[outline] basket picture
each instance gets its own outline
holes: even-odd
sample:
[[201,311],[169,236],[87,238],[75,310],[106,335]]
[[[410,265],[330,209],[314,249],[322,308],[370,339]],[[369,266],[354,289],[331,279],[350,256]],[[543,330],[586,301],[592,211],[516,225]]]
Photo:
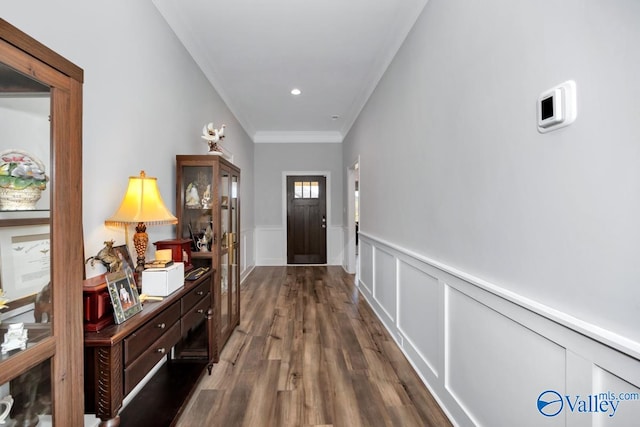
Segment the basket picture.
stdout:
[[40,198],[42,192],[46,187],[48,178],[45,174],[45,169],[43,163],[35,157],[24,151],[12,149],[4,151],[0,153],[0,210],[36,210],[36,204]]

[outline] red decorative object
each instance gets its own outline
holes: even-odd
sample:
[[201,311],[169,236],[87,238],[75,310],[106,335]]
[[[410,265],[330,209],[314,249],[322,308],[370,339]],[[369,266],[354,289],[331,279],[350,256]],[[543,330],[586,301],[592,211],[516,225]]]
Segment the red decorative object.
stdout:
[[[167,249],[171,249],[172,253],[172,260],[175,262],[184,262],[184,272],[190,271],[193,267],[191,260],[191,249],[192,239],[171,239],[154,242],[157,250]],[[186,259],[184,258],[186,253]]]
[[113,310],[110,299],[104,274],[100,275],[83,281],[83,299],[84,321],[84,330],[90,332],[96,332],[109,325],[114,323]]

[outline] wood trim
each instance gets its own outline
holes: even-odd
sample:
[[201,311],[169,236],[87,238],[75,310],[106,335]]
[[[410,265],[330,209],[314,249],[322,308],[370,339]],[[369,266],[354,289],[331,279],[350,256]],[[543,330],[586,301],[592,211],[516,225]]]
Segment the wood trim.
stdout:
[[14,378],[17,371],[25,372],[41,363],[48,358],[52,357],[56,350],[55,337],[49,337],[22,352],[20,358],[12,357],[2,362],[2,368],[0,371],[0,384],[4,384]]
[[113,347],[102,347],[97,349],[96,354],[96,370],[97,386],[96,413],[102,415],[107,415],[111,418],[115,418],[122,404],[123,396],[123,379],[121,373],[123,368],[122,363],[122,345],[117,345]]
[[2,54],[2,63],[35,80],[49,86],[68,89],[68,84],[69,78],[52,67],[47,64],[40,61],[35,56],[27,55],[16,49],[16,47],[5,41],[0,39],[0,54]]
[[0,18],[0,39],[5,40],[12,45],[54,68],[58,71],[83,84],[83,69],[77,66],[41,43],[21,31],[6,21]]
[[[64,184],[51,187],[52,261],[52,281],[59,286],[65,287],[63,291],[53,298],[54,310],[54,335],[59,338],[60,348],[53,360],[55,376],[54,389],[54,416],[57,423],[64,421],[70,425],[82,425],[84,410],[84,395],[78,395],[78,390],[82,390],[84,384],[83,351],[84,334],[83,321],[83,305],[82,280],[84,269],[82,242],[82,182],[81,105],[76,105],[81,101],[82,87],[80,82],[69,79],[70,92],[54,88],[52,110],[52,169],[58,182]],[[66,117],[67,120],[55,120],[56,117]]]
[[50,218],[17,218],[15,219],[0,219],[0,227],[13,227],[20,226],[41,225],[50,224]]
[[1,362],[0,383],[6,382],[44,361],[51,360],[51,383],[53,398],[53,419],[55,425],[80,426],[84,424],[84,395],[77,392],[83,388],[83,321],[82,298],[83,259],[82,236],[82,70],[59,55],[6,22],[0,18],[0,55],[2,62],[22,73],[49,86],[51,91],[51,156],[50,177],[51,210],[49,218],[40,219],[4,220],[1,225],[48,221],[51,228],[51,279],[53,283],[53,309],[52,336]]

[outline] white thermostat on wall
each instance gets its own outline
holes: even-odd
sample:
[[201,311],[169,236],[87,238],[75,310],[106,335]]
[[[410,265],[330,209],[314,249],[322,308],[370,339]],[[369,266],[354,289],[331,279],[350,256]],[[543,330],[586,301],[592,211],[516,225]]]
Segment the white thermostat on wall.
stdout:
[[576,90],[576,84],[572,79],[542,93],[538,99],[537,105],[538,127],[538,132],[545,133],[567,126],[576,120],[577,113]]

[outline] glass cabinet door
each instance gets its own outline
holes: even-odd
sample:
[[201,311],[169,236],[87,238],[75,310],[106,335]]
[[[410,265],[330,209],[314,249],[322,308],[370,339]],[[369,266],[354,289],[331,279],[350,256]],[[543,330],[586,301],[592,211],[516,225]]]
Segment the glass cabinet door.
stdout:
[[[28,327],[33,323],[50,324],[39,335],[40,339],[51,335],[50,323],[53,317],[51,296],[51,252],[49,214],[50,204],[50,189],[48,183],[51,171],[50,160],[50,144],[51,138],[49,118],[51,101],[50,88],[7,66],[0,64],[0,140],[6,142],[6,146],[20,148],[0,149],[0,293],[0,302],[5,302],[0,312],[1,333],[5,334],[10,324],[23,322]],[[4,345],[0,361],[18,353],[21,349],[11,345]],[[35,297],[46,294],[46,305],[35,305]],[[27,340],[29,345],[34,345],[34,339]]]
[[220,174],[219,190],[220,194],[220,227],[221,231],[220,258],[220,315],[220,331],[224,335],[230,324],[230,306],[229,287],[231,279],[231,274],[229,266],[231,253],[233,245],[233,235],[231,227],[230,208],[230,175],[228,169],[220,167]]
[[[83,410],[83,396],[77,396],[77,390],[82,388],[82,296],[77,287],[82,282],[82,195],[79,186],[82,170],[82,70],[12,26],[0,18],[0,164],[0,401],[13,402],[6,418],[1,419],[9,425],[79,425]],[[5,412],[7,404],[0,406],[0,414]]]
[[0,154],[0,343],[0,370],[13,379],[0,381],[0,399],[13,399],[6,421],[33,425],[43,418],[51,419],[51,365],[49,356],[37,350],[36,360],[43,360],[40,364],[16,375],[16,366],[19,372],[22,361],[33,357],[34,347],[52,337],[53,301],[51,270],[52,252],[50,218],[51,136],[50,112],[52,100],[50,87],[4,64],[0,64],[0,141],[4,142]]
[[239,249],[240,245],[239,222],[239,176],[235,173],[231,173],[231,199],[230,208],[232,243],[230,249],[230,279],[231,311],[230,316],[234,325],[239,317],[239,267]]

